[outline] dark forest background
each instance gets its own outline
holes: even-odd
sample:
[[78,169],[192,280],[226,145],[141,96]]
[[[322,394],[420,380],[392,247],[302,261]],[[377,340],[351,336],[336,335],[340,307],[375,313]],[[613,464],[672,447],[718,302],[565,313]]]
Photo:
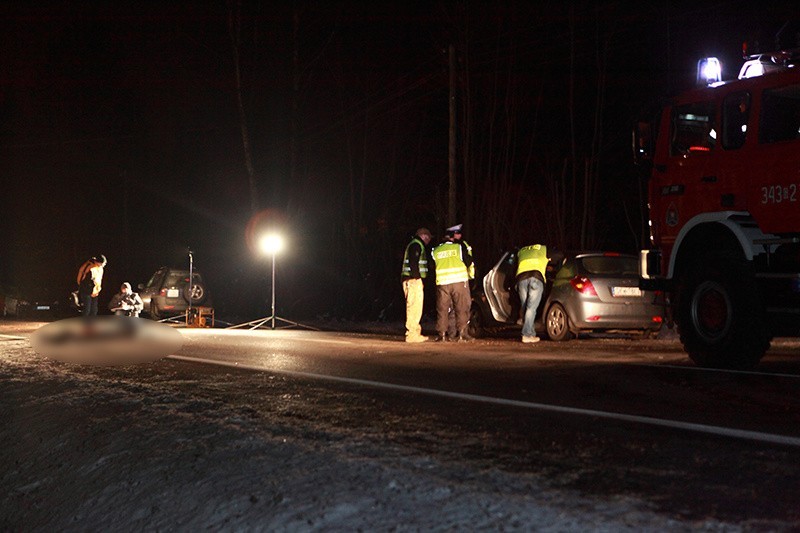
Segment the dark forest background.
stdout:
[[448,224],[449,46],[455,49],[457,195],[455,221],[464,223],[465,238],[473,245],[480,277],[507,247],[539,242],[561,249],[603,249],[636,252],[647,240],[645,182],[631,163],[630,136],[634,119],[651,116],[660,99],[692,85],[697,59],[711,54],[721,58],[728,79],[738,73],[744,39],[768,41],[795,9],[793,2],[681,2],[559,1],[342,3],[225,1],[185,3],[42,3],[3,6],[0,46],[4,68],[0,97],[0,225],[0,282],[6,291],[68,293],[75,270],[89,255],[108,255],[106,299],[122,281],[143,282],[162,264],[186,265],[190,248],[214,295],[219,316],[252,318],[267,311],[270,262],[249,245],[245,227],[258,212],[258,225],[280,225],[287,234],[290,248],[277,259],[279,314],[292,317],[393,318],[403,314],[399,274],[404,245],[418,226],[428,226],[438,238]]

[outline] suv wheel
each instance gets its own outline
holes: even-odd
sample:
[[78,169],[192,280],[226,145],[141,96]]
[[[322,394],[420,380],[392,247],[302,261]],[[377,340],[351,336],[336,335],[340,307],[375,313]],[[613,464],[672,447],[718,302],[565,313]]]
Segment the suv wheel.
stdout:
[[195,283],[186,285],[184,289],[183,296],[185,300],[194,306],[203,304],[207,297],[207,292],[203,284],[196,281]]

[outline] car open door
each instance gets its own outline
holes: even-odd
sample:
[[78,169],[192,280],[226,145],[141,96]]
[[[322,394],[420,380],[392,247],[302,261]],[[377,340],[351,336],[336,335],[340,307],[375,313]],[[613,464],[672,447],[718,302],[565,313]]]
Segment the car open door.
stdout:
[[494,319],[502,323],[515,323],[519,315],[519,303],[517,295],[511,289],[515,280],[517,262],[516,252],[510,251],[505,253],[489,272],[483,277],[483,289]]

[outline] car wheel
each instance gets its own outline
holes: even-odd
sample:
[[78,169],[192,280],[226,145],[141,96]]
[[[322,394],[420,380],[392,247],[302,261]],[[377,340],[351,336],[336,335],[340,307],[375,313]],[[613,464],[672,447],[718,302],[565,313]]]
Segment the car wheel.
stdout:
[[198,282],[190,285],[188,283],[184,289],[183,295],[185,300],[194,306],[203,304],[207,298],[207,293],[204,284]]
[[160,320],[161,316],[161,315],[156,304],[152,302],[149,311],[149,313],[150,317],[154,320]]
[[562,305],[558,303],[554,303],[548,310],[546,317],[546,331],[549,338],[554,341],[565,341],[571,339],[573,335],[569,327],[569,319],[567,314]]
[[476,307],[472,307],[470,312],[470,316],[468,326],[468,331],[469,335],[475,338],[480,338],[484,336],[483,319],[480,310]]

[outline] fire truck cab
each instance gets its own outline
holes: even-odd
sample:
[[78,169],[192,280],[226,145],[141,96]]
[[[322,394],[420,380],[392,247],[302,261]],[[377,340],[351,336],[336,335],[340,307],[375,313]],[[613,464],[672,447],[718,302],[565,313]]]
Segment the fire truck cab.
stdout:
[[650,248],[641,252],[641,288],[665,290],[670,297],[672,316],[678,327],[681,340],[690,358],[702,367],[747,368],[756,365],[769,347],[772,336],[800,336],[800,67],[793,66],[797,53],[782,53],[752,58],[743,66],[738,80],[708,83],[669,99],[653,124],[640,124],[634,135],[635,158],[650,165],[648,188]]

